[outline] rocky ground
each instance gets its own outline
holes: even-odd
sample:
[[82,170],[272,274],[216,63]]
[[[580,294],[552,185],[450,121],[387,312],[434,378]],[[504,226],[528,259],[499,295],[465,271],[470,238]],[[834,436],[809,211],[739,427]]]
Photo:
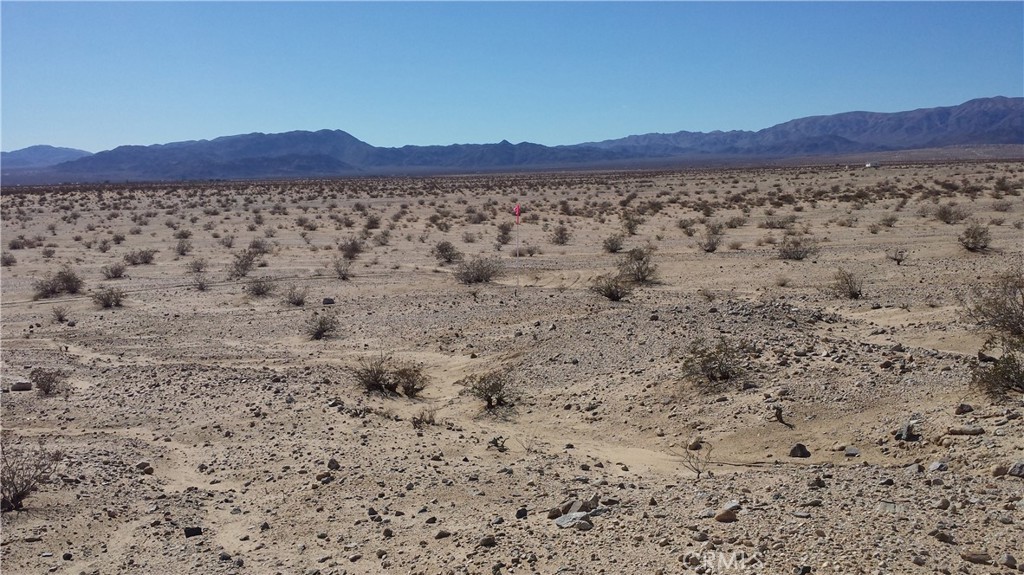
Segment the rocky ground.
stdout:
[[[1024,265],[1024,163],[1004,162],[884,166],[354,180],[317,182],[83,187],[3,190],[2,360],[4,388],[28,381],[35,367],[66,371],[69,393],[7,392],[0,398],[5,458],[25,453],[40,441],[65,453],[54,477],[25,500],[23,510],[3,513],[0,565],[5,573],[742,573],[1007,573],[1024,568],[1024,401],[1018,396],[995,400],[970,386],[972,365],[987,336],[960,313],[971,288]],[[612,274],[621,256],[601,249],[605,238],[623,233],[625,249],[651,245],[659,279],[615,303],[590,290],[597,276]],[[364,392],[350,368],[380,355],[420,366],[431,382],[418,399]],[[723,338],[747,344],[735,363],[744,374],[714,390],[684,369],[692,341]],[[506,272],[495,282],[463,285],[430,252],[445,239],[467,256],[498,257]],[[515,389],[513,405],[489,412],[468,390],[466,376],[508,372]],[[34,300],[35,284],[66,265],[85,282],[81,292]],[[850,300],[828,289],[839,267],[864,280],[863,296]],[[124,278],[104,279],[103,268],[145,248],[157,250],[152,264],[128,265]],[[821,250],[800,261],[778,257],[785,237],[813,238]],[[245,278],[231,277],[233,262],[256,239],[267,249]],[[341,326],[324,340],[311,340],[304,329],[310,317],[335,313]],[[988,228],[991,247],[972,253],[957,241],[972,222]],[[712,254],[697,247],[708,223],[724,223],[722,245]],[[351,239],[363,245],[343,281],[333,267]],[[123,306],[103,309],[91,297],[107,287],[123,290]],[[523,224],[500,237],[516,201],[524,207]],[[196,289],[195,259],[205,260],[206,290]],[[275,289],[257,298],[251,279],[264,276]],[[302,306],[282,301],[290,285],[307,296]],[[940,220],[943,208],[964,217],[950,224]],[[559,226],[565,226],[568,242],[552,243]],[[531,256],[510,257],[518,241]]]

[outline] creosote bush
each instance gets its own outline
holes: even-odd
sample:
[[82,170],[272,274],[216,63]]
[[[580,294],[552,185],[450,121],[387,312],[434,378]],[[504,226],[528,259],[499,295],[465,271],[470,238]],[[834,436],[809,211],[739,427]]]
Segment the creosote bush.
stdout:
[[29,375],[29,379],[40,396],[50,396],[70,393],[70,387],[67,381],[69,374],[67,371],[58,369],[34,368]]
[[707,253],[711,253],[716,252],[724,237],[724,226],[720,223],[709,223],[705,227],[704,231],[701,233],[696,242],[697,246],[703,251]]
[[423,367],[412,363],[397,363],[391,356],[382,354],[360,359],[356,366],[349,368],[350,373],[359,386],[368,393],[378,393],[385,396],[396,396],[400,393],[410,399],[418,397],[426,388],[429,384],[429,378],[423,371]]
[[687,346],[682,365],[684,375],[692,381],[697,389],[706,392],[721,392],[744,375],[743,363],[748,349],[747,343],[720,336],[717,341],[711,342],[702,337],[694,340]]
[[991,236],[988,227],[977,222],[971,222],[966,226],[964,230],[958,238],[958,242],[966,249],[973,252],[986,250],[989,246],[991,242]]
[[832,281],[827,287],[825,291],[833,296],[848,299],[860,299],[863,294],[863,279],[859,276],[843,268],[839,268],[833,277]]
[[620,277],[629,281],[639,284],[646,284],[653,283],[657,277],[657,265],[653,263],[654,245],[641,248],[634,248],[626,252],[620,260],[618,265]]
[[272,279],[268,277],[257,277],[249,280],[246,287],[246,290],[250,296],[258,298],[266,297],[272,294],[276,287]]
[[134,250],[124,255],[124,261],[129,265],[135,266],[140,265],[148,265],[153,263],[157,252],[155,249],[140,249],[138,250]]
[[488,283],[500,277],[504,271],[504,264],[500,259],[493,257],[490,258],[478,256],[470,260],[461,262],[454,271],[454,275],[457,280],[463,284]]
[[0,447],[0,511],[6,512],[24,509],[25,500],[42,485],[50,481],[64,457],[60,450],[48,450],[41,439],[35,449],[29,449],[11,441],[6,438]]
[[622,250],[624,243],[624,237],[620,234],[614,234],[604,239],[602,247],[605,252],[614,254],[619,252]]
[[786,236],[778,246],[778,255],[780,259],[797,261],[812,257],[818,253],[820,249],[816,241],[808,237],[790,236]]
[[284,300],[287,304],[299,307],[303,306],[305,303],[307,295],[307,288],[301,288],[294,284],[289,284],[284,295]]
[[327,267],[330,272],[337,278],[343,281],[351,280],[351,259],[343,257],[336,257],[328,262]]
[[34,290],[33,299],[44,299],[58,296],[63,293],[72,294],[76,294],[80,292],[84,286],[84,281],[71,269],[69,265],[64,265],[57,273],[48,275],[42,279],[34,282],[33,286]]
[[455,246],[452,242],[444,240],[437,243],[432,250],[432,254],[437,260],[439,264],[444,265],[462,261],[464,255]]
[[515,402],[517,395],[511,374],[503,370],[497,370],[469,376],[456,383],[465,386],[469,394],[485,402],[485,409],[489,411],[499,408],[510,406]]
[[321,340],[331,336],[335,333],[339,325],[339,321],[335,313],[327,312],[315,313],[306,320],[303,332],[313,340]]
[[124,291],[118,288],[112,287],[104,287],[93,293],[92,300],[99,306],[104,309],[119,307],[123,306]]
[[125,264],[120,262],[116,262],[114,263],[103,266],[100,271],[104,278],[108,280],[123,278],[126,270]]
[[628,282],[617,276],[598,276],[591,287],[592,291],[601,295],[611,301],[619,301],[629,296],[632,292],[632,287]]
[[988,332],[989,336],[982,350],[1001,349],[1002,355],[993,361],[987,362],[976,361],[972,368],[972,385],[994,399],[1004,399],[1011,393],[1024,393],[1024,272],[1018,269],[1000,275],[988,284],[973,286],[961,301],[965,318],[976,323],[979,328]]

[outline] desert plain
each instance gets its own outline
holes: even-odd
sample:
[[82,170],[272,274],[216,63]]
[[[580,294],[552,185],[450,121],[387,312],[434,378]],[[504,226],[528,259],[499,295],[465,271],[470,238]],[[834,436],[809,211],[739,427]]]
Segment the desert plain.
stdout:
[[[974,290],[1024,266],[1024,162],[975,162],[382,178],[310,181],[125,184],[8,188],[2,194],[2,444],[6,461],[61,452],[51,472],[17,509],[3,513],[0,565],[4,573],[440,574],[809,573],[1010,573],[1024,566],[1024,400],[1019,393],[994,398],[971,383],[989,333],[963,312]],[[592,289],[637,248],[647,257],[649,281],[628,283],[618,302]],[[712,382],[691,370],[699,344],[725,344],[728,378]],[[415,392],[367,390],[365,369],[376,365],[415,374]],[[505,403],[490,410],[471,388],[491,374],[505,386]],[[58,374],[52,394],[26,388],[35,369]],[[490,282],[463,283],[466,265],[484,262],[496,273]],[[987,232],[986,245],[969,251],[961,240],[970,227]],[[46,290],[62,272],[81,280],[75,289]],[[792,242],[809,249],[794,260],[781,253]],[[836,283],[841,272],[858,293]]]

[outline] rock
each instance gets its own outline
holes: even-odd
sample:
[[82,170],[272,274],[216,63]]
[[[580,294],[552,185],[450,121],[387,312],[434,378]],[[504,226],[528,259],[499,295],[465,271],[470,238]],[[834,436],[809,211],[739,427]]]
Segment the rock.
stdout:
[[1020,478],[1024,478],[1024,461],[1018,461],[1011,466],[1007,471],[1008,475]]
[[949,544],[955,544],[954,538],[948,533],[944,531],[936,529],[930,532],[929,535],[941,542]]
[[199,536],[203,534],[203,529],[200,527],[184,527],[184,534],[186,538],[194,537],[195,536]]
[[443,529],[437,532],[434,537],[437,540],[443,539],[451,536],[451,532]]
[[994,477],[1001,477],[1007,475],[1009,471],[1009,466],[1001,464],[995,464],[990,470],[991,475]]
[[915,564],[915,565],[922,566],[926,564],[926,559],[922,556],[918,555],[914,555],[911,559],[911,562]]
[[588,531],[593,528],[593,524],[588,520],[584,519],[584,520],[579,521],[575,524],[575,528],[580,531]]
[[563,515],[563,513],[560,508],[556,507],[549,510],[546,517],[550,520],[553,520],[557,519]]
[[515,515],[516,519],[525,519],[528,515],[528,510],[524,507],[522,507],[517,510]]
[[821,476],[817,476],[807,482],[808,487],[814,489],[823,488],[827,485]]
[[726,508],[728,509],[723,509],[716,513],[714,517],[715,521],[728,523],[729,522],[735,522],[738,518],[735,510]]
[[338,461],[334,458],[332,456],[328,462],[327,466],[329,470],[335,471],[340,469],[340,465]]
[[1010,568],[1017,568],[1017,562],[1014,556],[1008,553],[1004,553],[996,562],[996,564],[1002,566]]
[[696,436],[688,441],[687,445],[687,449],[693,451],[699,450],[702,448],[703,440],[703,436]]
[[902,441],[917,441],[921,437],[915,432],[913,423],[909,422],[901,427],[895,434],[895,439]]
[[19,380],[11,383],[9,389],[11,392],[22,391],[29,391],[32,389],[32,385],[31,381],[25,380]]
[[811,456],[811,454],[805,445],[801,443],[796,443],[791,449],[789,453],[789,457],[802,458],[807,458]]
[[983,428],[976,426],[958,426],[954,427],[948,428],[947,434],[957,436],[968,436],[981,435],[985,433]]
[[946,510],[950,508],[951,502],[946,498],[942,498],[936,502],[934,506],[937,509],[942,510]]
[[482,537],[477,546],[484,547],[488,547],[488,548],[496,546],[497,544],[495,536],[491,535],[487,535]]
[[322,301],[322,305],[331,305],[335,304],[335,300],[334,299],[329,297],[325,297]]
[[904,511],[904,507],[894,502],[888,501],[880,501],[877,506],[878,510],[891,513],[901,513]]
[[992,558],[988,553],[979,551],[969,551],[965,552],[961,552],[960,556],[962,559],[971,563],[987,565],[992,563]]
[[567,528],[572,527],[581,521],[588,519],[590,516],[590,512],[576,511],[560,516],[555,520],[555,524],[560,528]]
[[943,472],[948,470],[948,464],[942,461],[938,461],[931,464],[927,468],[929,472]]
[[[73,555],[69,552],[65,552],[62,556],[62,560],[69,561],[73,559]],[[1011,558],[1012,560],[1012,555]]]
[[856,457],[860,455],[860,452],[858,448],[851,446],[847,446],[844,451],[844,455],[847,457]]
[[974,411],[974,409],[971,405],[964,403],[959,403],[953,412],[957,415],[961,415],[969,413]]
[[232,557],[229,553],[225,551],[221,551],[219,554],[219,560],[224,561],[230,561]]

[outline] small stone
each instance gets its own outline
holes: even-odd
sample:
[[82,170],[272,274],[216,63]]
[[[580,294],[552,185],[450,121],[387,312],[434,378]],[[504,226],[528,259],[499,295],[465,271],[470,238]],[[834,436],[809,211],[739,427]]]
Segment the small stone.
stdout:
[[528,515],[528,510],[524,507],[519,509],[516,512],[516,519],[525,519]]
[[224,561],[230,561],[232,557],[229,553],[225,551],[221,551],[219,555],[219,560]]
[[942,461],[934,462],[928,466],[928,472],[943,472],[948,470],[948,464]]
[[332,457],[328,462],[327,466],[329,470],[335,471],[340,469],[340,464],[336,459]]
[[961,415],[969,413],[974,411],[974,409],[971,405],[964,403],[959,403],[953,412],[957,415]]
[[715,514],[714,519],[719,522],[725,522],[725,523],[738,521],[737,515],[735,511],[731,509],[724,509]]
[[1020,478],[1024,478],[1024,461],[1018,461],[1007,470],[1008,475]]
[[335,300],[332,298],[326,297],[322,299],[322,305],[331,305],[335,304]]
[[856,457],[860,455],[860,450],[853,446],[847,446],[844,451],[844,455],[847,457]]
[[493,547],[497,545],[495,536],[491,535],[487,535],[482,537],[478,545],[482,547]]
[[553,520],[557,519],[563,515],[561,508],[555,507],[548,511],[547,516],[548,520]]
[[362,554],[357,553],[349,556],[348,559],[351,562],[355,562],[359,561],[362,557]]
[[826,486],[825,482],[821,476],[817,476],[807,482],[808,487],[813,488],[823,488]]
[[62,556],[62,560],[68,561],[72,560],[73,556],[71,552],[65,552]]
[[575,528],[580,531],[588,531],[593,528],[593,524],[588,520],[584,519],[584,520],[579,521],[575,524]]
[[923,557],[919,555],[914,555],[911,560],[911,562],[915,564],[915,565],[922,566],[926,564],[926,559]]
[[186,538],[202,535],[203,531],[202,527],[184,527],[184,534]]
[[955,542],[954,538],[948,533],[944,531],[936,529],[928,534],[932,536],[939,541],[945,543],[950,544],[954,544]]
[[992,563],[992,558],[988,553],[979,551],[970,551],[966,552],[962,552],[960,555],[962,559],[971,563],[988,565]]
[[1001,464],[996,464],[991,468],[990,472],[993,477],[1001,477],[1007,475],[1009,471],[1009,466]]
[[443,539],[451,536],[451,532],[443,529],[437,532],[434,537],[437,540]]
[[950,508],[951,502],[946,498],[942,498],[935,503],[935,508],[941,510],[946,510]]
[[996,564],[1002,566],[1010,568],[1017,568],[1017,561],[1014,556],[1008,553],[1004,553],[996,562]]
[[968,436],[981,435],[985,433],[983,428],[976,426],[971,426],[960,426],[948,428],[947,433],[948,435],[961,436]]
[[559,517],[555,520],[555,524],[560,528],[567,528],[575,526],[578,522],[586,520],[590,516],[589,512],[576,511],[566,514]]
[[811,456],[811,454],[805,445],[801,443],[796,443],[791,449],[789,453],[789,457],[802,458],[807,458]]

